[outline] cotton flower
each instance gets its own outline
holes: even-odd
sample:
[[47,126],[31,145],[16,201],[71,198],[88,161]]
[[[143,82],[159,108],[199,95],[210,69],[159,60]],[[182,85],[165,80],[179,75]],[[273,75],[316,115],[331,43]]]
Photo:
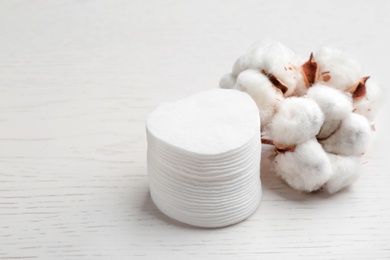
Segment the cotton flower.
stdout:
[[249,94],[257,105],[260,113],[261,125],[263,130],[267,126],[278,108],[281,102],[284,98],[282,93],[279,89],[275,88],[266,76],[261,73],[257,70],[249,69],[239,74],[234,88],[240,90]]
[[338,90],[322,84],[317,83],[310,88],[307,93],[307,96],[315,101],[320,107],[323,113],[324,113],[325,119],[317,138],[324,139],[330,136],[339,126],[342,120],[348,116],[352,111],[352,99],[350,94],[342,92]]
[[317,63],[319,68],[317,81],[334,88],[338,89],[342,91],[346,91],[358,83],[362,76],[360,65],[354,58],[347,53],[341,50],[327,47],[323,47],[314,53],[314,57]]
[[362,172],[361,162],[360,164],[360,158],[355,156],[344,156],[332,154],[328,154],[328,155],[332,169],[332,174],[330,178],[326,183],[325,190],[330,193],[335,193],[355,182]]
[[361,173],[361,164],[359,160],[366,150],[370,139],[371,128],[374,124],[375,117],[383,101],[383,91],[367,76],[362,73],[360,66],[356,59],[346,52],[334,48],[324,47],[311,54],[309,59],[303,59],[290,49],[278,42],[265,41],[252,46],[235,62],[231,72],[222,77],[220,83],[220,88],[234,88],[249,94],[255,102],[259,110],[261,123],[262,143],[275,146],[277,153],[274,161],[276,173],[281,177],[294,189],[309,192],[324,187],[330,193],[334,193],[351,184]]
[[365,116],[369,121],[372,125],[375,121],[375,118],[378,112],[378,111],[382,105],[384,100],[384,94],[381,88],[374,82],[370,79],[365,83],[366,89],[366,95],[361,98],[357,100],[354,100],[353,105],[355,114],[356,113]]
[[307,98],[299,97],[292,97],[283,101],[280,105],[279,109],[272,120],[269,129],[268,134],[278,148],[287,147],[299,144],[315,137],[319,132],[324,121],[324,116],[320,108],[315,101]]
[[325,140],[320,140],[320,142],[323,146],[324,150],[331,153],[348,156],[357,156],[361,155],[365,152],[369,142],[370,134],[371,130],[370,125],[366,118],[360,115],[353,113],[351,113],[342,121],[338,130]]
[[311,192],[320,189],[330,178],[332,171],[329,158],[315,138],[314,138],[296,146],[295,152],[290,152],[280,153],[275,157],[274,166],[277,175],[283,179],[293,188],[300,191]]

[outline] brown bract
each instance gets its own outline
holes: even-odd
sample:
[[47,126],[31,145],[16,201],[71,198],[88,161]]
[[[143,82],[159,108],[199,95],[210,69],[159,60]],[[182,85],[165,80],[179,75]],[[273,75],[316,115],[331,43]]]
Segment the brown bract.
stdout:
[[280,149],[276,147],[277,154],[278,153],[283,153],[290,152],[294,152],[296,148],[295,144],[294,146],[288,147],[281,149]]
[[261,138],[261,143],[263,144],[274,145],[273,141],[269,139],[265,138]]
[[296,147],[296,145],[290,146],[285,146],[275,143],[274,146],[275,146],[278,153],[293,152],[295,151]]
[[284,146],[273,142],[273,140],[264,138],[261,138],[261,142],[262,144],[266,144],[275,146],[277,152],[280,153],[290,152],[294,152],[296,148],[296,145],[290,146]]
[[287,85],[273,74],[272,73],[268,73],[264,70],[261,70],[261,73],[268,77],[268,78],[273,85],[279,90],[281,91],[283,95],[288,91],[288,89]]
[[328,71],[323,72],[321,73],[322,79],[322,81],[327,82],[331,79],[331,76],[328,74],[331,72]]
[[369,76],[365,76],[354,86],[347,90],[347,92],[351,93],[354,101],[358,100],[362,98],[366,95],[366,84],[365,86],[366,81],[370,78]]
[[313,84],[314,84],[317,78],[318,74],[318,64],[315,60],[312,52],[309,59],[309,60],[302,65],[301,67],[302,73],[304,77],[305,83],[308,88]]

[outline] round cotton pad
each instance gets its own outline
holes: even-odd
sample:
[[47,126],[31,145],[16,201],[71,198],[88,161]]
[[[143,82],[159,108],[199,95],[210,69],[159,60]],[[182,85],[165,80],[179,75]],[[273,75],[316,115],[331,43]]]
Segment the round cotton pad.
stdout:
[[161,105],[149,114],[146,124],[146,129],[148,141],[148,171],[151,195],[154,202],[161,211],[172,218],[191,225],[206,227],[220,227],[230,225],[241,221],[253,214],[261,200],[260,165],[261,144],[260,139],[260,122],[258,108],[250,96],[237,90],[227,89],[216,89],[199,93],[175,102]]

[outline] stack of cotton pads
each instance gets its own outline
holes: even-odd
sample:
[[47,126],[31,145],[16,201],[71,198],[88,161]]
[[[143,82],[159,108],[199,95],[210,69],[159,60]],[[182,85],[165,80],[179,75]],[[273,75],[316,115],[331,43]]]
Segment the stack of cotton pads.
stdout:
[[179,221],[192,225],[203,227],[220,227],[229,225],[242,221],[251,215],[259,205],[261,197],[260,168],[260,156],[261,150],[259,113],[256,105],[249,95],[236,90],[216,89],[199,93],[181,100],[172,103],[160,105],[148,116],[146,126],[148,145],[147,162],[151,196],[158,208],[167,215]]

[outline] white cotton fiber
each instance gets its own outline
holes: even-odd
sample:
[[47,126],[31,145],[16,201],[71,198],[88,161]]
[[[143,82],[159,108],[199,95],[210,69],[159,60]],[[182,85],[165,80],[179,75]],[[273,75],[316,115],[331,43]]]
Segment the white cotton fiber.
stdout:
[[357,84],[363,76],[361,72],[360,64],[352,56],[345,52],[341,50],[327,47],[321,47],[318,51],[314,53],[314,57],[319,66],[318,77],[318,82],[338,89],[342,91],[346,91]]
[[288,48],[282,44],[277,42],[273,42],[266,47],[260,53],[258,52],[256,53],[253,61],[254,67],[265,71],[266,74],[272,74],[278,79],[286,85],[288,89],[284,96],[290,96],[294,91],[299,84],[304,85],[304,80],[299,65],[301,64],[302,60],[298,55]]
[[270,137],[278,148],[283,147],[287,147],[302,143],[316,136],[319,132],[324,120],[324,116],[320,108],[314,100],[302,97],[292,97],[287,99],[286,99],[281,103],[278,111],[272,120],[268,132]]
[[280,43],[271,41],[265,41],[253,45],[235,62],[231,72],[220,79],[220,88],[237,89],[250,95],[257,105],[260,114],[262,143],[275,146],[277,154],[275,161],[275,168],[278,175],[285,179],[287,183],[295,189],[303,191],[312,191],[320,188],[328,180],[326,188],[329,193],[333,193],[352,183],[361,172],[359,158],[366,150],[370,140],[375,118],[384,100],[383,90],[370,79],[367,75],[362,73],[360,65],[356,59],[348,52],[330,47],[323,47],[314,52],[309,52],[302,58],[289,48]]
[[219,83],[220,88],[225,89],[233,89],[235,85],[236,81],[236,78],[230,73],[226,74],[221,78],[221,79]]
[[288,87],[287,91],[284,94],[285,97],[290,96],[298,86],[301,91],[306,89],[302,73],[299,67],[303,60],[302,58],[281,43],[266,41],[253,46],[243,55],[236,61],[233,67],[232,74],[235,78],[242,72],[248,69],[255,69],[278,80],[279,82]]
[[275,158],[274,165],[276,174],[282,178],[293,188],[300,191],[311,192],[320,189],[329,179],[331,175],[331,165],[328,157],[316,139],[312,139],[296,146],[296,148],[294,152],[279,153]]
[[348,156],[359,156],[363,154],[366,150],[369,143],[370,135],[371,130],[370,125],[366,118],[360,115],[354,113],[350,113],[341,123],[340,126],[336,132],[326,139],[320,141],[323,146],[324,150],[330,153],[338,154]]
[[375,118],[378,112],[384,101],[384,93],[382,89],[374,82],[370,79],[365,83],[366,89],[366,95],[358,100],[354,100],[353,105],[355,114],[356,113],[365,116],[369,121],[371,124],[375,123]]
[[174,147],[188,153],[204,155],[219,154],[227,152],[241,145],[250,141],[257,132],[260,124],[257,106],[248,95],[237,90],[217,89],[205,91],[171,103],[162,104],[149,115],[147,121],[147,129],[157,138],[169,144],[170,147]]
[[[295,96],[297,96],[298,97],[306,95],[309,88],[307,87],[304,79],[303,76],[297,76],[297,82],[294,90],[292,94],[290,95]],[[301,75],[303,75],[302,73],[301,71]]]
[[331,163],[332,169],[332,175],[330,179],[326,182],[325,189],[330,193],[335,193],[353,183],[361,175],[362,171],[361,163],[359,157],[353,156],[344,156],[332,154],[328,154]]
[[258,206],[261,198],[260,165],[261,148],[260,139],[260,122],[258,108],[250,96],[237,90],[229,89],[216,89],[199,93],[175,102],[161,105],[149,114],[146,124],[148,146],[147,153],[147,168],[149,179],[151,197],[158,208],[165,214],[170,217],[187,224],[204,227],[220,227],[230,225],[241,221],[252,215]]
[[239,75],[236,82],[235,89],[245,92],[250,95],[257,105],[259,109],[262,129],[263,129],[267,126],[274,115],[280,104],[284,98],[280,90],[274,87],[267,77],[261,73],[257,70],[250,69],[242,72]]
[[237,78],[239,74],[244,71],[248,69],[260,69],[255,66],[255,62],[254,61],[256,57],[261,57],[266,50],[268,46],[273,43],[270,41],[264,41],[262,42],[258,42],[252,45],[246,52],[246,53],[239,57],[234,64],[232,70],[232,76]]
[[231,73],[233,77],[238,77],[238,76],[241,72],[252,68],[252,57],[250,53],[246,53],[238,58],[234,64],[233,66],[232,73]]
[[324,139],[330,136],[339,126],[342,120],[348,116],[352,111],[352,99],[350,94],[346,93],[322,84],[317,83],[312,86],[307,92],[307,96],[315,101],[320,107],[323,113],[324,113],[325,119],[317,138]]

